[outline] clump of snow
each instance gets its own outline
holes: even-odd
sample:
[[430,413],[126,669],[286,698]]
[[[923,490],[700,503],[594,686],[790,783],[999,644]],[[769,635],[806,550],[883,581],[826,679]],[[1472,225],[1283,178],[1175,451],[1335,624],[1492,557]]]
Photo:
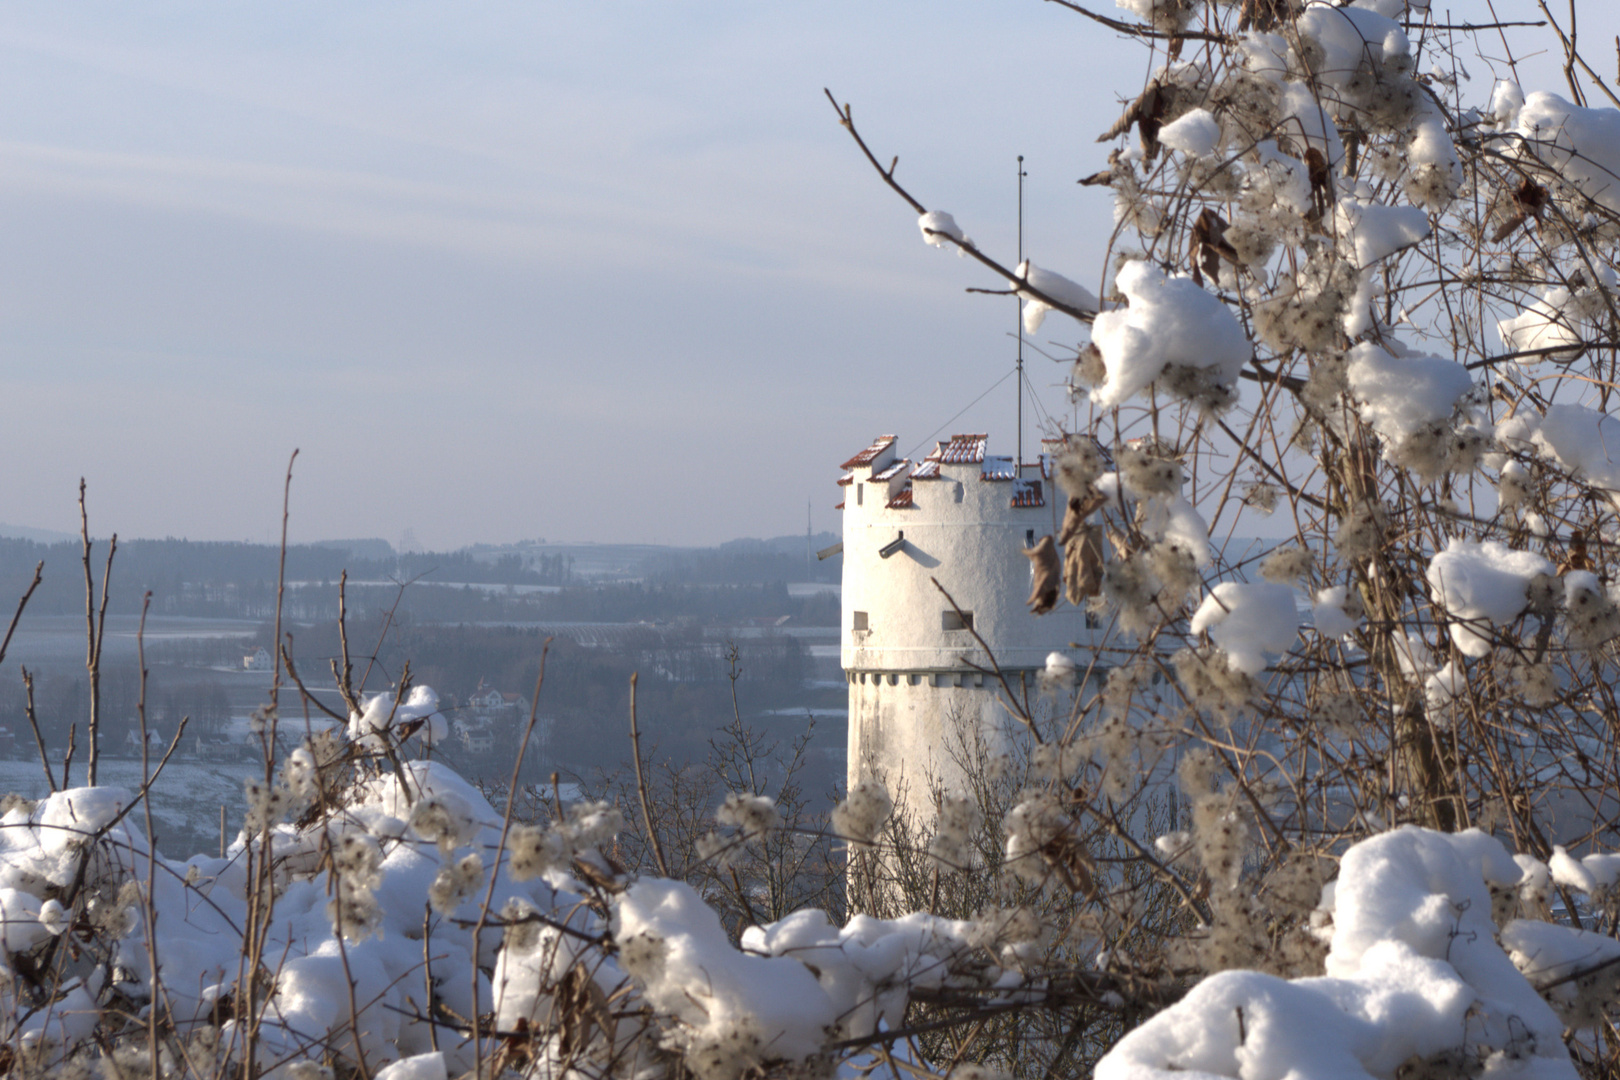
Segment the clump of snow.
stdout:
[[1431,559],[1426,574],[1435,603],[1450,616],[1449,630],[1453,643],[1466,656],[1478,658],[1489,654],[1492,644],[1486,624],[1505,625],[1515,620],[1529,606],[1528,590],[1537,577],[1554,575],[1556,569],[1548,559],[1533,552],[1512,550],[1495,540],[1479,542],[1454,537],[1448,540],[1446,548]]
[[1424,686],[1426,702],[1430,709],[1435,711],[1444,717],[1446,708],[1463,695],[1467,684],[1467,672],[1454,661],[1450,661],[1427,679]]
[[1065,687],[1073,684],[1078,674],[1078,669],[1074,660],[1064,653],[1053,651],[1048,654],[1044,667],[1043,676],[1048,685],[1055,687]]
[[1019,264],[1016,278],[1008,283],[1023,300],[1022,316],[1025,332],[1033,334],[1039,331],[1047,312],[1056,310],[1021,287],[1026,284],[1047,297],[1080,311],[1095,313],[1098,309],[1097,299],[1089,290],[1062,275],[1038,267],[1027,260]]
[[1514,358],[1521,364],[1533,364],[1544,360],[1573,358],[1585,334],[1570,308],[1571,294],[1568,289],[1558,287],[1549,289],[1527,309],[1517,316],[1498,321],[1498,327],[1505,348],[1512,352],[1536,354]]
[[1319,634],[1330,639],[1341,639],[1354,632],[1360,622],[1362,605],[1358,596],[1352,600],[1349,586],[1339,585],[1319,590],[1312,605],[1313,622]]
[[1421,242],[1431,231],[1427,215],[1418,208],[1406,206],[1392,206],[1362,201],[1346,196],[1337,203],[1335,214],[1336,225],[1341,241],[1353,253],[1357,266],[1364,269],[1401,250]]
[[1563,1021],[1572,1029],[1589,1028],[1603,1021],[1605,1011],[1620,990],[1620,942],[1601,934],[1540,921],[1514,920],[1502,927],[1501,940],[1513,963],[1535,985],[1542,988]]
[[1529,150],[1587,196],[1611,211],[1620,211],[1620,112],[1613,108],[1590,109],[1575,105],[1553,93],[1537,91],[1526,96],[1517,116],[1517,127]]
[[[1353,347],[1346,356],[1345,381],[1360,417],[1377,432],[1396,459],[1407,459],[1425,475],[1445,470],[1448,445],[1444,426],[1474,389],[1468,370],[1454,361],[1428,356],[1395,357],[1375,343],[1367,342]],[[1441,437],[1425,440],[1435,444],[1432,448],[1416,441],[1435,432]],[[1434,453],[1412,454],[1413,449],[1432,449]],[[1433,463],[1422,459],[1430,457],[1440,458]]]
[[1208,525],[1193,505],[1182,493],[1184,478],[1178,464],[1173,482],[1160,486],[1152,480],[1156,473],[1154,469],[1126,470],[1126,460],[1122,454],[1121,472],[1104,473],[1095,481],[1095,490],[1115,506],[1122,506],[1126,496],[1136,500],[1135,513],[1137,528],[1158,545],[1173,547],[1189,554],[1198,568],[1209,564],[1210,557]]
[[1297,19],[1297,32],[1318,51],[1319,61],[1311,66],[1315,78],[1342,92],[1351,89],[1358,75],[1370,65],[1380,67],[1410,65],[1410,45],[1407,36],[1395,19],[1363,7],[1339,7],[1324,0],[1314,0]]
[[1193,157],[1213,155],[1220,142],[1221,130],[1219,122],[1211,112],[1203,108],[1196,108],[1160,128],[1158,138],[1163,145]]
[[1437,108],[1426,101],[1427,108],[1421,118],[1415,122],[1405,145],[1407,171],[1403,184],[1406,194],[1414,203],[1430,210],[1440,210],[1454,197],[1462,182],[1461,161]]
[[1518,84],[1510,80],[1498,80],[1493,89],[1486,111],[1498,128],[1505,129],[1516,127],[1525,102],[1525,96]]
[[1100,352],[1107,373],[1103,382],[1091,391],[1092,401],[1103,406],[1118,405],[1144,390],[1173,367],[1203,371],[1216,386],[1230,388],[1253,353],[1250,343],[1237,319],[1226,306],[1185,276],[1166,277],[1160,270],[1138,259],[1121,266],[1116,278],[1116,287],[1127,299],[1128,307],[1099,314],[1093,323],[1092,343]]
[[1338,879],[1323,891],[1323,915],[1332,920],[1325,976],[1287,980],[1254,972],[1228,971],[1203,980],[1186,997],[1127,1034],[1096,1066],[1096,1080],[1140,1080],[1194,1076],[1391,1076],[1408,1063],[1453,1053],[1460,1061],[1486,1059],[1523,1063],[1525,1075],[1574,1076],[1561,1037],[1563,1025],[1496,942],[1489,885],[1516,885],[1521,872],[1498,842],[1474,829],[1455,837],[1408,826],[1358,843],[1343,855]]
[[1195,634],[1208,630],[1212,639],[1227,655],[1232,667],[1250,675],[1256,675],[1265,668],[1265,653],[1284,653],[1296,642],[1298,620],[1291,588],[1283,584],[1223,582],[1215,586],[1191,618],[1190,631]]
[[387,736],[407,727],[411,728],[410,736],[426,742],[441,743],[448,733],[448,722],[439,710],[439,701],[433,690],[425,685],[412,688],[406,699],[396,704],[395,695],[386,692],[373,695],[363,703],[363,712],[349,715],[348,734],[350,740],[369,749],[380,751],[387,743]]
[[806,965],[790,958],[741,954],[731,945],[716,913],[686,883],[645,878],[635,883],[614,905],[615,935],[624,940],[639,939],[660,942],[661,962],[642,971],[645,996],[654,1007],[681,1020],[685,1055],[700,1077],[730,1080],[769,1056],[799,1062],[822,1049],[824,1030],[836,1024],[839,1013]]
[[953,240],[960,254],[961,249],[974,246],[972,241],[963,232],[950,213],[942,211],[930,211],[920,216],[918,224],[926,243],[935,247],[945,247]]
[[1507,446],[1530,449],[1552,459],[1568,471],[1574,479],[1591,484],[1605,492],[1616,506],[1620,508],[1620,421],[1609,415],[1583,406],[1560,404],[1549,406],[1544,415],[1538,417],[1527,407],[1497,425],[1496,437]]

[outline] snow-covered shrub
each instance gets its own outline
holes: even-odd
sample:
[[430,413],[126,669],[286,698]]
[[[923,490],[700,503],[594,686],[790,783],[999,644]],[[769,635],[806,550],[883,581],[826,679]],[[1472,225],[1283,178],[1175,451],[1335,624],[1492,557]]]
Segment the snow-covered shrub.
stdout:
[[[1020,887],[1085,898],[1064,920],[1104,939],[1136,920],[1148,880],[1182,920],[1163,942],[1102,949],[1102,970],[1187,980],[1236,965],[1268,972],[1203,983],[1197,1008],[1174,1010],[1131,1035],[1116,1075],[1188,1070],[1227,1075],[1612,1075],[1620,1063],[1612,1039],[1562,1032],[1602,1026],[1616,989],[1605,958],[1620,928],[1612,881],[1591,868],[1620,848],[1620,767],[1610,749],[1620,704],[1620,407],[1614,353],[1620,313],[1620,109],[1591,59],[1575,53],[1574,10],[1556,27],[1499,26],[1499,43],[1519,57],[1549,46],[1564,70],[1514,67],[1525,86],[1478,75],[1500,63],[1423,4],[1399,0],[1122,3],[1109,27],[1152,44],[1140,83],[1120,89],[1120,111],[1090,125],[1104,144],[1084,185],[1109,188],[1114,210],[1104,259],[1063,279],[1101,283],[1096,312],[1074,340],[1070,416],[1043,434],[1087,451],[1085,462],[1053,461],[1072,511],[1107,540],[1096,588],[1086,591],[1093,672],[1056,711],[1048,676],[1005,671],[994,768],[1024,774],[1001,811],[997,852]],[[1390,924],[1351,957],[1331,895],[1358,874],[1350,856],[1375,849],[1409,869],[1378,878],[1390,887],[1423,879],[1435,928],[1450,918],[1451,952]],[[1458,837],[1477,827],[1519,853],[1513,880],[1497,856],[1470,885],[1431,841],[1373,839],[1409,824]],[[1305,878],[1344,859],[1328,899],[1305,914],[1280,902]],[[999,293],[1017,261],[985,247],[977,287]],[[889,855],[914,876],[905,895],[926,898],[933,863]],[[933,825],[926,820],[890,839],[927,852]],[[1419,983],[1435,990],[1429,1003],[1387,1023]]]

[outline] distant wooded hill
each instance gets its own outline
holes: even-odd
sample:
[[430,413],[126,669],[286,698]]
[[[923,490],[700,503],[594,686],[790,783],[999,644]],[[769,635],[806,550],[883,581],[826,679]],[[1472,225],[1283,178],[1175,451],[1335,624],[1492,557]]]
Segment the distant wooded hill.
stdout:
[[[417,581],[425,587],[408,590],[404,609],[427,621],[535,620],[539,618],[632,619],[804,616],[800,599],[790,602],[782,585],[791,582],[837,582],[841,567],[838,558],[816,561],[810,548],[835,542],[830,535],[743,541],[706,549],[590,546],[469,549],[455,552],[395,554],[383,541],[344,541],[290,546],[286,552],[289,615],[298,619],[335,616],[337,581],[347,571],[353,608],[391,604],[397,582]],[[274,545],[164,539],[120,541],[113,566],[108,610],[118,613],[138,613],[144,593],[151,591],[155,613],[204,617],[264,618],[274,611],[280,552]],[[43,582],[29,605],[32,614],[68,614],[84,610],[82,550],[78,541],[43,542],[0,537],[0,608],[6,609],[27,586],[38,563],[45,563]],[[95,541],[92,562],[99,591],[108,549],[106,540]],[[609,583],[598,567],[609,563],[616,568]],[[606,589],[581,588],[593,578]],[[718,585],[722,593],[704,599],[702,595]]]

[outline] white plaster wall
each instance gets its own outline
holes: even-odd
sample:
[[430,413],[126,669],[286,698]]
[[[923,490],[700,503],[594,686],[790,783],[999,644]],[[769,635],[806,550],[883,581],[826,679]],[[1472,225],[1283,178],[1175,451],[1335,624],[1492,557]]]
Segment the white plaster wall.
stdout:
[[[867,485],[859,474],[847,491],[844,515],[841,662],[846,670],[911,670],[961,667],[964,655],[983,665],[985,657],[968,632],[942,630],[942,615],[951,605],[930,579],[936,579],[963,610],[973,612],[975,629],[993,648],[997,662],[1006,667],[1041,667],[1048,653],[1074,642],[1090,645],[1094,632],[1086,628],[1083,611],[1062,601],[1054,612],[1037,618],[1026,609],[1031,582],[1030,561],[1021,553],[1029,535],[1056,534],[1062,509],[1048,489],[1046,507],[1011,509],[1012,482],[981,481],[978,466],[943,466],[941,479],[915,481],[912,508],[888,510],[885,484]],[[878,551],[904,531],[905,545],[886,560]],[[855,611],[867,612],[868,631],[851,629]]]
[[[961,676],[964,685],[935,685],[943,677],[899,673],[859,673],[849,687],[850,713],[848,775],[851,784],[876,775],[898,800],[903,796],[911,812],[925,821],[933,817],[932,787],[937,785],[949,790],[964,789],[961,767],[963,738],[976,730],[994,739],[1009,719],[997,699],[1000,686],[975,685],[981,680],[994,683],[994,677]],[[959,734],[954,728],[964,723],[969,730]]]

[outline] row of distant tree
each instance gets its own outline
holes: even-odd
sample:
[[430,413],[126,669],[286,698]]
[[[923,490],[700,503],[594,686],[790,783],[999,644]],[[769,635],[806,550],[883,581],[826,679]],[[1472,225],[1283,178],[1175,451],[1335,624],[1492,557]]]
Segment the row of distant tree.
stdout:
[[[733,673],[737,708],[745,715],[802,702],[810,662],[797,639],[783,635],[753,637],[733,644],[707,636],[701,628],[637,628],[594,648],[560,636],[550,641],[545,680],[538,706],[552,734],[546,760],[577,768],[615,765],[623,755],[630,674],[637,673],[643,728],[662,756],[700,759],[710,733],[732,716]],[[357,618],[349,627],[354,684],[365,691],[389,689],[408,672],[413,683],[433,686],[451,717],[463,715],[475,693],[493,690],[531,698],[546,644],[544,633],[532,628],[432,625],[397,615],[384,637],[380,617]],[[192,735],[209,736],[221,732],[232,715],[244,715],[250,706],[242,686],[227,692],[220,676],[173,662],[193,645],[164,643],[148,651],[147,717],[150,728],[166,736],[185,715]],[[66,666],[35,672],[35,712],[47,746],[65,748],[73,724],[82,752],[89,691],[83,669]],[[109,664],[100,675],[103,746],[118,754],[137,727],[138,676],[133,664]],[[301,676],[317,689],[332,687],[331,661],[341,655],[336,623],[296,628],[291,647]],[[0,723],[14,735],[13,753],[34,754],[26,716],[24,687],[14,667],[0,674]],[[244,652],[271,643],[268,625],[254,640],[223,642],[237,664]]]
[[[398,598],[397,582],[418,582],[429,587],[407,590],[401,606],[428,621],[530,621],[550,619],[613,621],[795,617],[798,622],[836,620],[835,604],[789,599],[782,582],[837,579],[838,560],[809,560],[800,539],[788,548],[766,541],[737,542],[710,549],[656,551],[637,571],[640,581],[591,588],[575,574],[573,556],[563,553],[476,555],[470,552],[379,554],[372,543],[355,549],[317,545],[296,545],[286,551],[284,613],[303,621],[337,617],[337,582],[347,571],[352,610],[392,606]],[[119,545],[110,575],[109,611],[126,614],[138,612],[145,594],[151,592],[155,613],[198,617],[267,618],[275,612],[281,553],[274,545],[166,540],[130,540]],[[44,563],[43,579],[29,607],[36,614],[69,614],[84,610],[84,581],[81,545],[0,538],[0,597],[21,595],[39,564]],[[91,558],[99,587],[109,545],[98,541]],[[534,591],[534,586],[562,589],[560,593]]]

